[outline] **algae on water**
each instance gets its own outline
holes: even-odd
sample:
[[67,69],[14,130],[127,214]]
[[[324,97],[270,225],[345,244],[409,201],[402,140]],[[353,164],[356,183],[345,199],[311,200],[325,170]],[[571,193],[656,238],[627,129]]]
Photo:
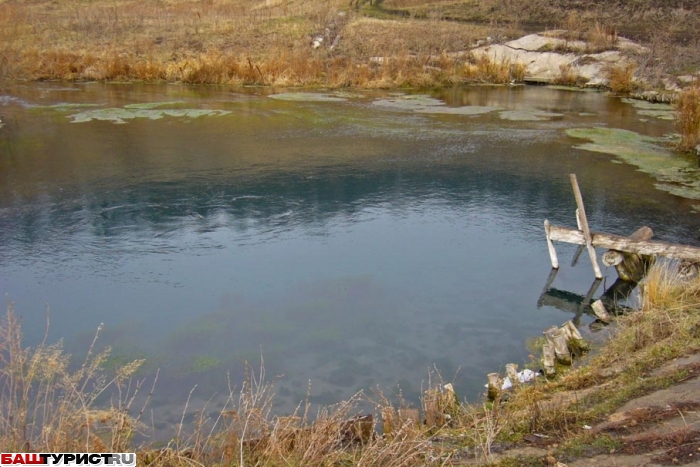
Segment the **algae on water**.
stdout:
[[282,93],[270,95],[269,97],[275,99],[288,101],[311,102],[343,102],[347,100],[346,96],[339,93],[335,95],[331,94],[304,92],[289,92],[285,93]]
[[654,103],[635,99],[623,98],[621,102],[632,105],[636,109],[638,114],[640,115],[657,118],[665,120],[673,120],[675,117],[674,109],[670,104],[660,103]]
[[196,118],[204,116],[217,116],[229,114],[231,111],[204,109],[156,109],[130,108],[127,107],[123,108],[111,108],[90,110],[67,116],[72,119],[72,123],[82,123],[94,120],[109,121],[116,124],[124,124],[128,119],[143,118],[153,120],[161,119],[166,116]]
[[661,146],[669,139],[648,137],[628,130],[597,127],[599,128],[582,128],[565,130],[568,135],[575,138],[587,139],[592,142],[574,146],[578,149],[614,155],[625,162],[637,166],[639,170],[656,178],[656,187],[675,195],[693,199],[700,199],[700,172],[695,164],[681,156],[674,154],[668,147]]
[[556,117],[562,117],[564,114],[548,112],[539,110],[509,110],[507,111],[503,111],[499,113],[499,117],[504,120],[519,121],[542,121],[549,120]]
[[169,101],[167,102],[153,102],[145,103],[129,104],[124,106],[125,109],[138,109],[145,110],[152,109],[160,107],[177,105],[186,103],[183,101]]
[[436,114],[471,115],[478,115],[501,109],[499,107],[483,106],[473,106],[451,107],[445,106],[443,101],[426,95],[403,95],[401,96],[376,100],[371,103],[377,106],[395,109],[412,111],[417,113]]

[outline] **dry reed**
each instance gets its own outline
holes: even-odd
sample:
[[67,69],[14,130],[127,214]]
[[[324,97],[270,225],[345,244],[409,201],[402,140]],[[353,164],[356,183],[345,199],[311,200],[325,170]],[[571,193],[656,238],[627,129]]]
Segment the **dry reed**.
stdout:
[[679,132],[682,137],[678,147],[683,151],[697,151],[697,148],[700,143],[700,88],[696,85],[685,89],[680,95],[676,105],[677,118],[676,123]]

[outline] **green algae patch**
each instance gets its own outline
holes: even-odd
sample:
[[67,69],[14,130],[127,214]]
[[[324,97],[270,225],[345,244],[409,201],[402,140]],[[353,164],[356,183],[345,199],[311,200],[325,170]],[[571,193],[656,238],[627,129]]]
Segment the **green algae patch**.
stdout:
[[324,93],[292,92],[288,93],[282,93],[270,95],[269,97],[274,99],[287,101],[304,102],[344,102],[348,100],[345,96]]
[[207,356],[198,356],[193,359],[191,367],[192,372],[196,373],[200,373],[204,372],[221,365],[222,361],[218,358]]
[[142,103],[125,105],[124,108],[127,109],[139,109],[143,110],[154,109],[160,107],[179,105],[186,103],[183,101],[169,101],[167,102],[158,102]]
[[549,112],[538,110],[511,110],[507,111],[503,111],[499,113],[499,117],[504,120],[519,121],[544,121],[559,117],[563,117],[563,114]]
[[675,120],[675,113],[673,108],[670,104],[660,103],[655,103],[634,99],[624,98],[620,100],[624,103],[631,105],[636,109],[638,114],[641,115],[666,120]]
[[400,110],[412,111],[417,113],[436,114],[468,115],[466,116],[479,115],[501,109],[499,107],[481,106],[447,107],[441,100],[425,95],[404,95],[396,97],[375,100],[371,104],[381,107]]
[[58,104],[44,105],[36,105],[31,107],[37,109],[46,109],[60,111],[72,111],[76,109],[86,108],[99,107],[101,104],[91,103],[56,103]]
[[639,170],[652,176],[657,180],[655,186],[659,189],[681,197],[693,199],[700,199],[700,172],[692,161],[676,154],[662,145],[668,143],[668,138],[654,138],[642,135],[628,130],[605,128],[580,128],[578,129],[567,129],[566,133],[571,137],[590,140],[592,142],[574,146],[578,149],[614,155],[624,162],[636,166]]
[[111,108],[90,110],[67,116],[72,119],[72,123],[80,123],[89,122],[93,120],[108,121],[117,124],[125,124],[127,120],[141,118],[153,120],[157,120],[166,117],[197,118],[207,116],[219,116],[229,114],[230,111],[221,110],[199,109],[150,109],[128,108]]
[[500,109],[496,107],[482,106],[466,106],[464,107],[428,107],[424,109],[414,110],[418,113],[435,114],[441,114],[464,115],[471,116],[484,114]]
[[673,111],[659,110],[639,110],[636,112],[640,115],[661,119],[666,120],[675,120],[675,114]]

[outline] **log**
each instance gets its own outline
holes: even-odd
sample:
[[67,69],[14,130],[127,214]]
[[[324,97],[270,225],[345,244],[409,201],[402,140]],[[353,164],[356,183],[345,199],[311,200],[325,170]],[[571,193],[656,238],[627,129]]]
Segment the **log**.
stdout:
[[554,246],[550,237],[550,224],[548,220],[544,220],[544,226],[546,235],[546,239],[552,267],[555,270],[559,268],[558,258]]
[[[627,281],[638,282],[645,276],[650,265],[654,263],[655,257],[650,255],[641,255],[636,253],[624,252],[616,250],[609,250],[604,255],[603,262],[609,266],[614,266],[620,278]],[[635,241],[644,241],[652,238],[653,232],[651,228],[643,226],[631,234],[629,238]]]
[[564,330],[559,329],[553,336],[554,344],[554,350],[556,358],[561,364],[568,365],[572,365],[572,358],[568,343],[567,335]]
[[546,329],[543,333],[548,343],[554,347],[554,336],[557,331],[558,331],[558,327],[554,325]]
[[[644,255],[653,255],[697,262],[700,262],[700,248],[690,246],[674,244],[660,241],[644,240],[634,240],[627,237],[612,234],[596,232],[591,232],[592,242],[592,246],[622,251]],[[553,241],[558,241],[581,245],[585,245],[586,241],[582,231],[578,230],[549,224],[549,238]]]
[[[592,239],[580,189],[578,185],[576,174],[570,174],[570,178],[577,206],[577,223],[580,223],[581,228],[580,229],[584,236],[585,243],[587,247],[592,265],[596,278],[602,279],[603,276],[597,263],[597,259],[595,249],[592,244]],[[550,235],[547,237],[551,239]]]
[[593,302],[591,306],[594,311],[596,315],[601,321],[605,323],[609,323],[612,319],[610,315],[607,311],[602,301],[598,300]]
[[624,261],[624,255],[620,251],[614,250],[609,250],[603,254],[602,259],[603,264],[608,267],[616,266],[620,264]]
[[565,330],[568,339],[575,339],[581,341],[583,340],[583,338],[578,330],[571,320],[569,320],[562,325],[562,329]]
[[500,377],[498,373],[490,373],[487,375],[488,383],[488,393],[487,395],[489,400],[495,400],[499,396],[501,392],[502,382]]

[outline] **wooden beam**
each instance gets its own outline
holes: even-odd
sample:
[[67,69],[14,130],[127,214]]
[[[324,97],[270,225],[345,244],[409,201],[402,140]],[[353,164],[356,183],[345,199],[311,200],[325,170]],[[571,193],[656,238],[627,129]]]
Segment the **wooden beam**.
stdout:
[[577,179],[576,174],[570,174],[570,178],[577,206],[577,220],[581,227],[592,265],[596,278],[601,279],[603,277],[597,262],[597,258],[595,250],[592,244],[592,240],[584,205]]
[[[591,243],[593,247],[605,248],[644,255],[653,255],[692,261],[700,261],[700,248],[696,247],[674,244],[660,241],[644,240],[633,240],[629,237],[597,232],[590,232],[591,236]],[[582,231],[565,227],[550,225],[548,238],[553,241],[558,241],[582,245],[586,245],[586,240]]]
[[548,220],[544,220],[544,225],[549,254],[553,270],[554,269],[558,269],[559,265],[557,255],[554,246],[550,237],[550,224]]

